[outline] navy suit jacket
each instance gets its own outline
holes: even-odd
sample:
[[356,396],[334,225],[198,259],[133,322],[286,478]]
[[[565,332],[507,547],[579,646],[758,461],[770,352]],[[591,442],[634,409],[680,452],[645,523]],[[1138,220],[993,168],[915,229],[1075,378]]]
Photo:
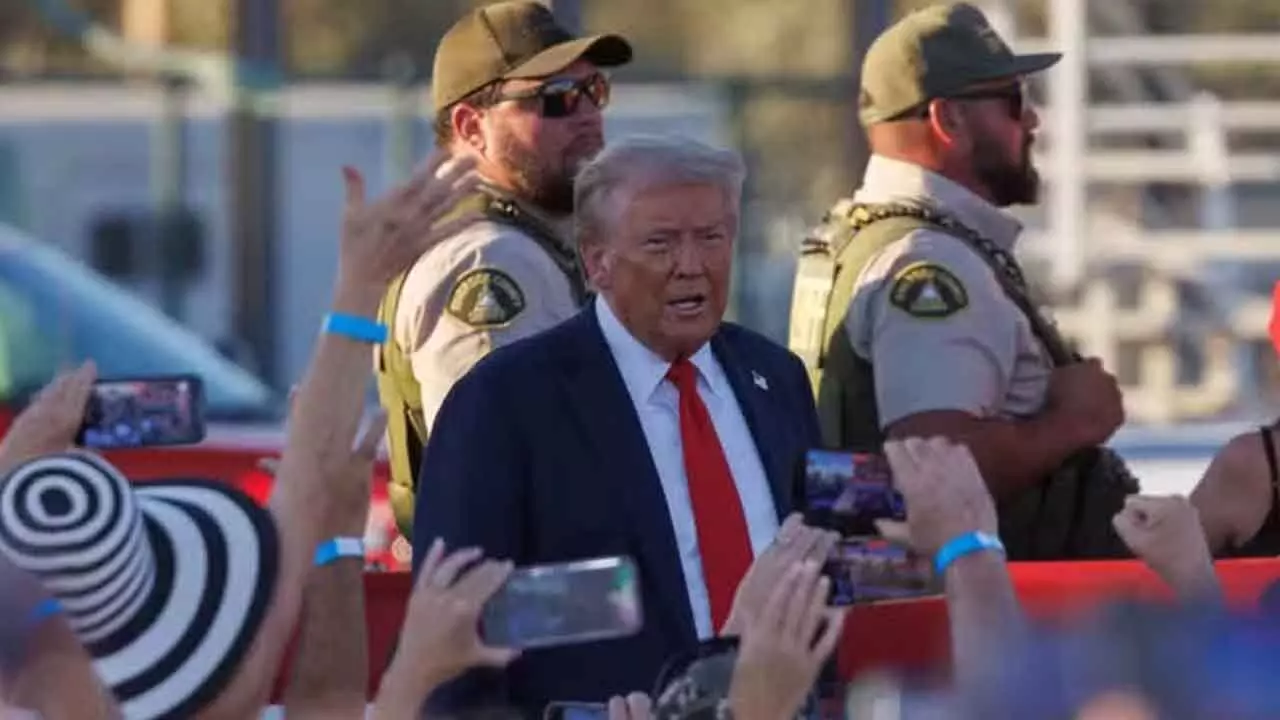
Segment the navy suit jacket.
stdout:
[[[416,576],[427,546],[439,536],[451,550],[478,545],[490,558],[509,559],[520,566],[612,555],[630,555],[638,565],[644,615],[644,630],[629,638],[527,652],[504,672],[473,671],[436,692],[428,709],[444,713],[497,702],[537,714],[548,701],[600,701],[635,691],[649,692],[666,660],[695,647],[697,640],[675,538],[661,485],[634,406],[598,323],[593,303],[577,315],[545,332],[494,351],[457,382],[442,404],[424,453],[415,508],[413,569]],[[730,381],[756,444],[780,517],[792,509],[794,479],[805,451],[821,443],[814,398],[801,361],[785,348],[745,328],[725,322],[710,344]]]

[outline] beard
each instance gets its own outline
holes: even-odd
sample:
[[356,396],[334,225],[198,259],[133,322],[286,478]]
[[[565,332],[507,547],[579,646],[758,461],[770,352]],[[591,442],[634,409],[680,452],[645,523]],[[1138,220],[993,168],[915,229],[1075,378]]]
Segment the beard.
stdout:
[[1028,133],[1017,159],[1008,158],[1000,145],[992,139],[984,136],[977,138],[974,147],[974,172],[977,178],[987,189],[994,204],[999,207],[1035,204],[1039,196],[1040,178],[1032,163],[1031,137]]
[[498,152],[502,164],[508,168],[514,183],[516,193],[551,214],[563,216],[573,213],[574,180],[578,169],[600,150],[598,143],[583,152],[574,152],[580,148],[572,145],[558,158],[548,158],[508,137],[499,141]]

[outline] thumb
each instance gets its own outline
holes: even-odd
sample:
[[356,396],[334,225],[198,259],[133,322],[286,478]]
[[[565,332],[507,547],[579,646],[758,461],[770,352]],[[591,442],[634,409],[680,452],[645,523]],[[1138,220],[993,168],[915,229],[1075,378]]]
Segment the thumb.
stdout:
[[519,649],[508,648],[482,647],[477,660],[478,665],[496,668],[501,668],[506,666],[519,657],[520,653]]
[[342,170],[346,194],[346,203],[349,208],[357,208],[363,206],[365,199],[365,186],[363,178],[360,172],[356,169],[350,166],[343,166]]

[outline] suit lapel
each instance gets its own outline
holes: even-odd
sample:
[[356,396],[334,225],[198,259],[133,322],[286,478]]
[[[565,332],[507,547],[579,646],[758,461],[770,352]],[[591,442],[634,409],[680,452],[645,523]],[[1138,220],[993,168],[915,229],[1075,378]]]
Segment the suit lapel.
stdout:
[[622,512],[630,518],[642,575],[650,585],[645,598],[660,603],[658,608],[646,607],[646,614],[662,617],[684,637],[694,639],[696,635],[675,536],[657,472],[634,406],[598,323],[594,303],[590,303],[572,320],[576,342],[565,359],[565,387],[587,450],[596,455],[601,481],[614,483],[622,501]]
[[724,332],[720,332],[712,339],[712,348],[732,387],[749,428],[770,485],[776,509],[781,518],[792,510],[796,469],[793,458],[779,447],[781,439],[787,437],[789,429],[783,425],[786,414],[775,399],[779,383],[768,374],[747,365],[726,337]]

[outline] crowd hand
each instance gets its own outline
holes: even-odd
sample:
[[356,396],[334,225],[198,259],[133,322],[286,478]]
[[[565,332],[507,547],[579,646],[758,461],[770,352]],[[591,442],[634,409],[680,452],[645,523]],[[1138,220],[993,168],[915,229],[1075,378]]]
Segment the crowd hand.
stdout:
[[1187,498],[1180,496],[1150,496],[1132,495],[1127,497],[1124,507],[1113,519],[1113,526],[1131,551],[1183,596],[1217,595],[1219,588],[1211,554],[1205,539],[1196,509]]
[[908,438],[886,442],[884,449],[893,473],[895,487],[902,493],[907,509],[907,531],[912,547],[918,552],[932,558],[944,544],[961,535],[976,531],[994,535],[999,531],[994,503],[971,453],[967,447],[944,438],[935,437],[930,439]]
[[72,446],[83,423],[93,385],[97,377],[96,368],[92,361],[87,361],[76,369],[59,374],[52,382],[35,395],[31,402],[15,419],[0,443],[0,473],[6,472],[29,460],[48,454],[63,452]]
[[778,583],[771,588],[768,600],[760,614],[744,625],[729,694],[729,701],[734,717],[740,720],[788,720],[795,717],[815,683],[823,665],[834,650],[841,635],[846,610],[827,607],[831,581],[820,573],[821,563],[811,559],[790,566]]
[[[436,539],[427,553],[407,609],[399,646],[389,674],[410,674],[414,692],[420,699],[435,688],[474,667],[504,667],[518,657],[518,650],[485,646],[479,635],[478,628],[481,614],[486,603],[505,582],[514,566],[508,561],[481,560],[481,550],[473,548],[460,550],[446,555],[443,541]],[[464,567],[480,561],[464,572]]]
[[652,716],[652,703],[650,698],[642,693],[631,693],[625,697],[617,696],[611,697],[607,704],[608,720],[650,720]]
[[1122,394],[1116,378],[1106,370],[1098,359],[1091,358],[1086,360],[1054,369],[1048,386],[1047,405],[1051,412],[1061,413],[1068,420],[1071,431],[1079,436],[1081,447],[1103,444],[1124,423],[1125,417]]
[[794,512],[784,520],[772,544],[753,562],[739,585],[728,617],[721,631],[722,636],[742,635],[743,627],[753,622],[753,618],[761,613],[770,598],[770,594],[790,568],[808,560],[821,563],[827,558],[838,539],[838,534],[804,525],[802,515]]
[[350,167],[343,167],[346,196],[339,255],[339,279],[359,288],[374,288],[381,293],[393,278],[406,269],[437,242],[476,218],[468,215],[440,222],[459,199],[476,188],[479,179],[474,171],[475,159],[450,157],[447,153],[437,151],[407,182],[377,201],[367,202],[364,179],[358,170]]

